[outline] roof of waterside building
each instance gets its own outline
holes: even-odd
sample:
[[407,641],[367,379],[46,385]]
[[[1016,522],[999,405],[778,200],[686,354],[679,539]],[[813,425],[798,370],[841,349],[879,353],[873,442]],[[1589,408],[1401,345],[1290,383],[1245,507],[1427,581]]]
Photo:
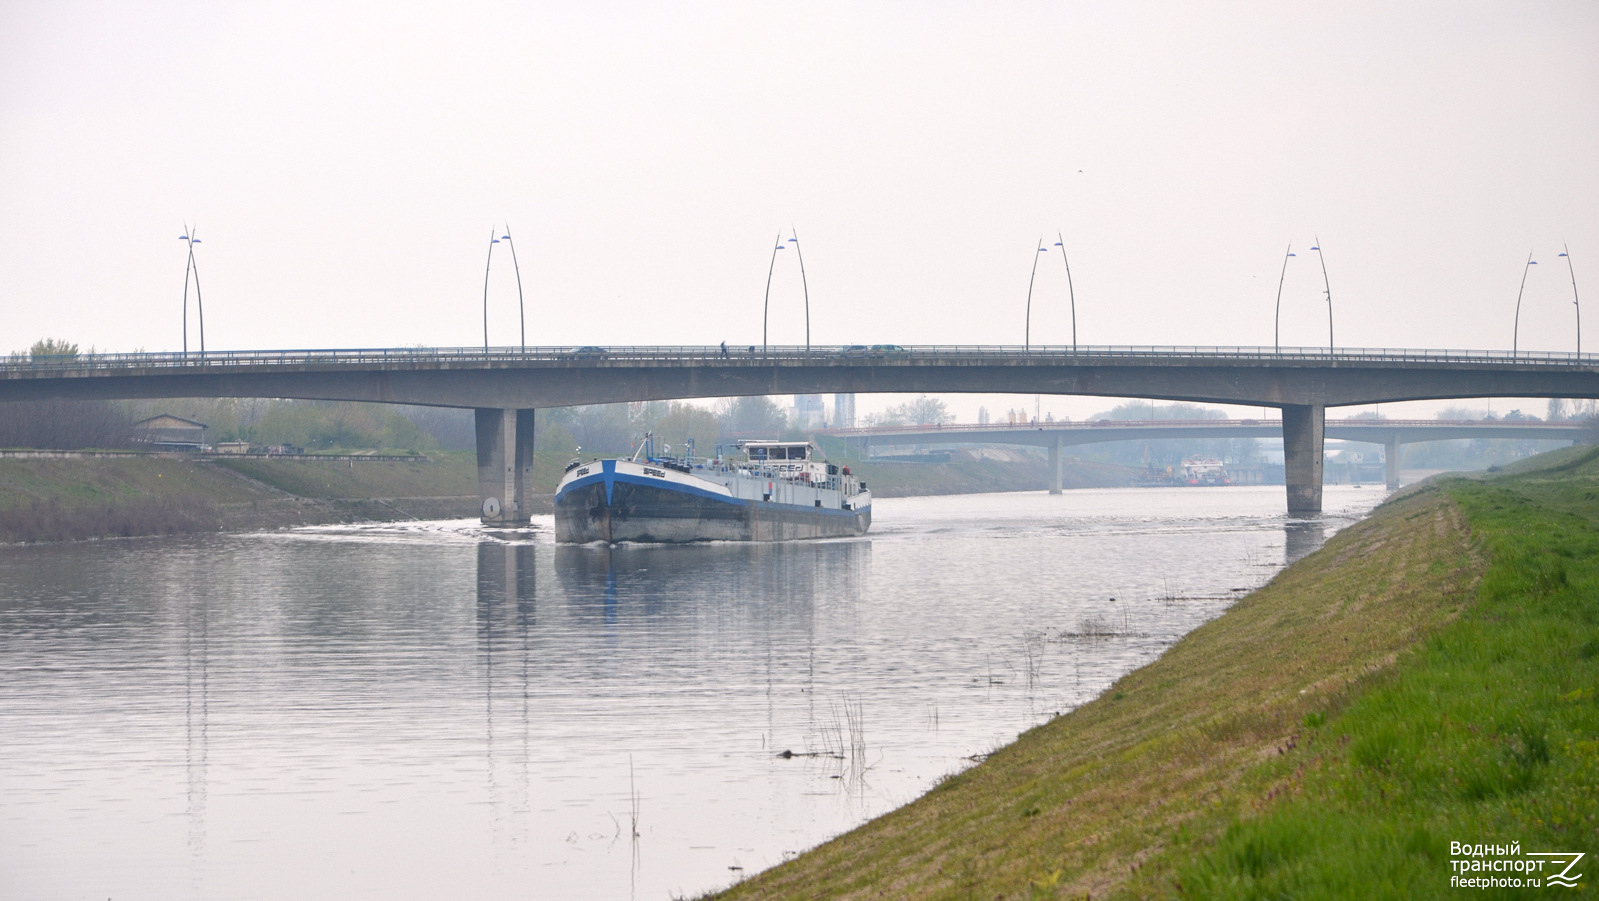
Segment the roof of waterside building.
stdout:
[[170,414],[164,413],[133,423],[131,428],[142,429],[177,429],[190,428],[209,429],[208,425],[200,422],[180,417]]

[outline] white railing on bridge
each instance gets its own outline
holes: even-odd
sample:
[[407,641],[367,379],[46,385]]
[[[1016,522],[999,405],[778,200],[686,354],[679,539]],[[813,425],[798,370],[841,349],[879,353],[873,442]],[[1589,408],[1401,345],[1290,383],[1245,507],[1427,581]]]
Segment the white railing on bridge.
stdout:
[[538,363],[632,364],[641,363],[700,363],[806,365],[865,362],[883,364],[906,362],[989,362],[1080,363],[1141,360],[1312,363],[1372,362],[1565,367],[1599,363],[1599,355],[1536,351],[1363,348],[1318,349],[1305,347],[1080,345],[1074,346],[963,345],[733,346],[600,346],[566,347],[300,349],[266,351],[230,350],[199,352],[107,353],[38,356],[16,354],[0,357],[0,375],[129,370],[303,366],[416,365],[427,366]]

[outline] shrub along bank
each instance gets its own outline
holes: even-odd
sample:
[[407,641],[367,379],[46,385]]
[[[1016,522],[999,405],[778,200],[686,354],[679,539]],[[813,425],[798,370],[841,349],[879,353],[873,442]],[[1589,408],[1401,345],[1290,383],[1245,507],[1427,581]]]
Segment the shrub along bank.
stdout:
[[[1452,878],[1525,878],[1522,870],[1475,870],[1473,860],[1495,865],[1454,845],[1518,846],[1510,868],[1551,861],[1522,852],[1599,852],[1599,450],[1577,448],[1542,457],[1542,467],[1480,480],[1451,479],[1390,502],[1084,707],[1030,731],[980,765],[947,779],[925,797],[727,891],[729,898],[1431,897],[1458,893]],[[1523,897],[1525,888],[1494,888],[1484,895]],[[1565,866],[1545,863],[1544,876]]]

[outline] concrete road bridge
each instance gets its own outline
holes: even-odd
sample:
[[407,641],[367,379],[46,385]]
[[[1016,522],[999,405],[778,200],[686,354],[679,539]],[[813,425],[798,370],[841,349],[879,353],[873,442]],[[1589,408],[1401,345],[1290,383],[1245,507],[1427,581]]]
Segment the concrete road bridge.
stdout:
[[[827,430],[824,434],[845,439],[865,449],[875,446],[933,446],[944,447],[1001,445],[1045,447],[1050,451],[1051,494],[1061,494],[1064,447],[1117,441],[1234,438],[1274,438],[1282,435],[1283,422],[1276,419],[1212,419],[1208,420],[1105,420],[1077,422],[958,424],[871,427]],[[1583,421],[1324,419],[1324,438],[1383,445],[1388,489],[1398,488],[1402,445],[1432,441],[1477,438],[1588,441],[1599,438],[1599,430]]]
[[1437,350],[1094,346],[876,346],[869,348],[767,346],[445,349],[441,348],[110,354],[50,358],[12,357],[0,363],[0,401],[60,398],[258,397],[339,400],[463,407],[476,410],[480,486],[490,524],[526,522],[524,497],[530,493],[533,430],[527,410],[593,403],[749,395],[832,393],[998,393],[1106,396],[1280,408],[1289,513],[1320,512],[1326,408],[1396,401],[1480,397],[1599,398],[1599,355]]

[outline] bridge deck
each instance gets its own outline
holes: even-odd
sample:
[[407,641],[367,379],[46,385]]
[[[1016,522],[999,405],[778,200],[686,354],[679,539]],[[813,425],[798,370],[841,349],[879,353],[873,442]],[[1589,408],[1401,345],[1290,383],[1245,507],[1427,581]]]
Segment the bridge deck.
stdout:
[[805,365],[912,365],[968,363],[1027,365],[1113,365],[1119,361],[1176,365],[1225,363],[1281,366],[1342,364],[1507,365],[1513,368],[1599,366],[1599,355],[1536,351],[1375,348],[1275,348],[1240,346],[1024,346],[932,345],[864,347],[747,346],[616,346],[612,347],[382,348],[193,351],[189,352],[106,353],[34,357],[26,355],[0,356],[0,378],[24,377],[24,373],[53,374],[140,370],[283,367],[364,366],[398,367],[582,365],[600,367],[676,364],[736,366]]
[[0,402],[49,398],[258,397],[337,400],[467,407],[477,410],[480,480],[487,517],[525,516],[515,503],[530,477],[531,420],[517,411],[578,404],[732,396],[832,393],[967,393],[1084,395],[1271,406],[1281,408],[1289,512],[1320,511],[1325,408],[1377,402],[1474,397],[1599,397],[1599,356],[1541,352],[1233,347],[1022,347],[851,345],[843,347],[737,347],[420,348],[81,355],[60,358],[17,356],[0,360]]
[[857,393],[1037,393],[1133,397],[1270,406],[1351,404],[1484,396],[1599,397],[1599,356],[1540,352],[1229,347],[1036,346],[850,346],[845,348],[781,346],[759,347],[402,348],[116,354],[0,358],[0,401],[48,397],[112,398],[120,397],[249,396],[407,403],[480,408],[531,408],[589,403],[762,394]]

